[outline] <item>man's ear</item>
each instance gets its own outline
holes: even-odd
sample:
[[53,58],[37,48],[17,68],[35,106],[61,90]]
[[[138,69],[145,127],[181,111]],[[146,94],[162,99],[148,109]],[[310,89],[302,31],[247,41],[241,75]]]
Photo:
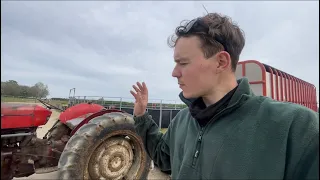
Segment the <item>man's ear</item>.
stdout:
[[217,73],[219,73],[226,70],[231,68],[231,58],[229,53],[225,51],[220,51],[222,52],[217,53],[216,57],[217,61]]

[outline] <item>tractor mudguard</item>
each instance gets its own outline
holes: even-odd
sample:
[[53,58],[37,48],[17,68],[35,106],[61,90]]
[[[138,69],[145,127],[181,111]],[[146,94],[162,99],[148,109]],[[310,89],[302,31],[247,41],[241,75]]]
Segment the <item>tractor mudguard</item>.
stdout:
[[81,118],[76,118],[66,121],[65,125],[70,129],[72,130],[79,125],[82,121],[86,119],[85,117],[79,117]]
[[106,108],[98,104],[85,103],[81,103],[68,108],[63,112],[60,114],[59,119],[63,124],[66,124],[67,121],[72,120],[76,118],[81,118],[81,117],[85,118],[92,114],[100,111]]
[[66,125],[72,130],[70,134],[70,136],[74,135],[75,132],[81,127],[86,124],[91,120],[96,117],[101,116],[107,113],[116,112],[124,113],[126,112],[114,109],[104,109],[100,111],[95,113],[90,113],[88,117],[83,117],[72,119],[66,122]]

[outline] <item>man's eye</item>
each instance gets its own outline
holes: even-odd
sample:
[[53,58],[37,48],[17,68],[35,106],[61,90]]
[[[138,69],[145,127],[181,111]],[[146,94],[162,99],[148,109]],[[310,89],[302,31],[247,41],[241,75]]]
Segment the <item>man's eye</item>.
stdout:
[[178,63],[183,66],[183,65],[187,65],[187,63]]

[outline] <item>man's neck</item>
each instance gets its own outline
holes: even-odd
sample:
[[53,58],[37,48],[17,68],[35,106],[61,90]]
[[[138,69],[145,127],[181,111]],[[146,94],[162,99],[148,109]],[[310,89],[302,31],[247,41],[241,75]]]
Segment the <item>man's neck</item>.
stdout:
[[235,88],[238,84],[235,77],[228,80],[224,81],[218,85],[217,84],[217,88],[216,88],[209,94],[202,97],[203,101],[207,107],[213,104],[214,104],[224,97],[225,95]]

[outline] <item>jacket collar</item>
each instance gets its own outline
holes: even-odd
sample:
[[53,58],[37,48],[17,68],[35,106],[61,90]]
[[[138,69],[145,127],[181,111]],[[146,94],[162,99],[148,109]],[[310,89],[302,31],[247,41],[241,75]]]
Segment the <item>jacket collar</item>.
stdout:
[[[244,77],[237,80],[238,86],[238,87],[231,99],[229,103],[229,105],[231,105],[237,103],[244,97],[249,98],[250,96],[254,96],[254,94],[250,86],[249,82],[247,78]],[[189,107],[197,98],[190,98],[188,99],[184,97],[182,92],[180,92],[179,96],[181,100],[182,101]]]

